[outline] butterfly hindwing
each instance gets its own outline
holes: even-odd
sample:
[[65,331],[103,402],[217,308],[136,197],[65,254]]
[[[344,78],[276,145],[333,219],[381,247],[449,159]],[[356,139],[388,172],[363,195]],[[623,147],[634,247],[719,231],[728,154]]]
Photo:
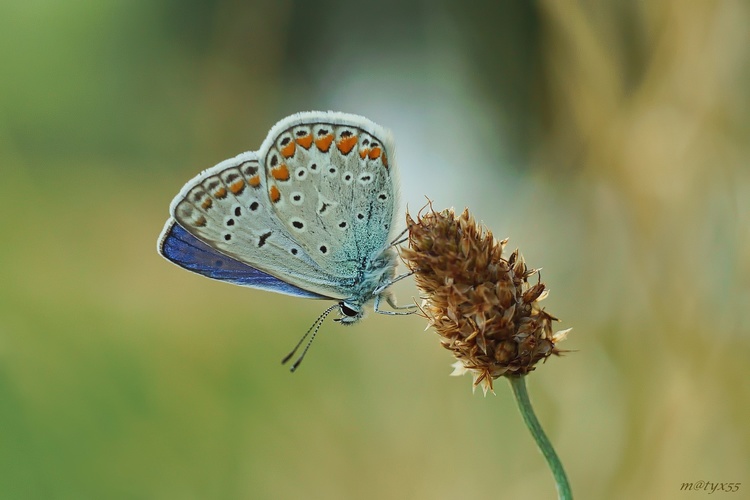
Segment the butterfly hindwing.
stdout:
[[169,219],[165,227],[159,242],[159,252],[170,261],[187,270],[215,279],[239,285],[271,291],[299,297],[316,298],[327,298],[320,295],[301,289],[221,253],[203,242],[188,232],[172,219]]
[[330,278],[287,233],[269,207],[265,177],[258,164],[256,153],[250,152],[225,161],[199,175],[188,183],[172,203],[172,216],[185,230],[221,253],[300,288],[327,297],[338,298],[335,287],[329,285]]

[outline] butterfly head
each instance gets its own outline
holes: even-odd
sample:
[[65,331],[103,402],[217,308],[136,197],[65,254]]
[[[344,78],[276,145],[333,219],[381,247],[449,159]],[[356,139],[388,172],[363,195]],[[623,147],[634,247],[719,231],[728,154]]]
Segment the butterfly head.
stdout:
[[340,317],[335,320],[344,325],[350,325],[360,320],[364,315],[364,308],[360,305],[347,301],[341,301],[338,305],[339,307]]

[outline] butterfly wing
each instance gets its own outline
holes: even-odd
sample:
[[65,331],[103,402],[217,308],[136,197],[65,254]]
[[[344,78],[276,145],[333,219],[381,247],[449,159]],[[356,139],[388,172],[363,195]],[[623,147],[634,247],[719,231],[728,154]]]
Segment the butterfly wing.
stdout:
[[185,269],[211,278],[239,285],[271,291],[294,296],[310,298],[327,298],[320,295],[297,287],[225,255],[200,240],[188,232],[173,219],[169,219],[166,224],[158,243],[158,252],[172,262]]
[[[339,298],[343,296],[334,284],[334,280],[309,257],[303,248],[293,240],[271,210],[265,176],[259,165],[256,153],[247,152],[225,161],[203,172],[187,183],[173,201],[170,208],[171,215],[188,233],[220,253],[299,288],[320,296]],[[163,253],[163,246],[159,249],[165,257],[170,258]]]
[[388,245],[393,223],[396,183],[391,158],[393,149],[391,135],[387,130],[360,116],[331,112],[306,112],[287,117],[274,127],[258,153],[259,159],[265,170],[271,208],[279,221],[320,268],[329,270],[344,284],[361,275],[364,265],[382,253]]

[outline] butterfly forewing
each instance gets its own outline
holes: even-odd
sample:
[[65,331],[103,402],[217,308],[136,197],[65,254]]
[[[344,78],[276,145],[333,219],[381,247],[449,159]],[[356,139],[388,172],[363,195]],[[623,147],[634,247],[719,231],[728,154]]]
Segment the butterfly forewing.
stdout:
[[386,148],[382,141],[389,136],[386,131],[366,120],[333,115],[329,120],[298,125],[290,124],[267,142],[267,150],[261,149],[260,156],[265,166],[272,208],[287,230],[321,268],[329,269],[343,280],[356,277],[367,261],[386,248],[393,215],[394,185],[388,165]]

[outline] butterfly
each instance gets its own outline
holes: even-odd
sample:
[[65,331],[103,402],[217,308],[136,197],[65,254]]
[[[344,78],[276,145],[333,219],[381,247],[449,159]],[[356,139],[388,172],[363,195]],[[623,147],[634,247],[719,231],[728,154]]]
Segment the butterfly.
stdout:
[[[299,297],[337,300],[315,321],[312,339],[328,313],[338,306],[340,324],[352,324],[363,318],[365,305],[372,301],[376,312],[387,314],[409,314],[397,310],[414,308],[397,306],[387,287],[402,277],[396,277],[398,233],[395,229],[395,209],[398,203],[397,174],[393,158],[393,138],[387,130],[363,117],[346,113],[313,111],[294,114],[281,120],[272,128],[258,151],[246,152],[204,171],[187,183],[170,204],[170,215],[157,242],[158,252],[168,260],[183,268],[210,278],[235,284]],[[381,310],[381,300],[385,301],[395,310]]]

